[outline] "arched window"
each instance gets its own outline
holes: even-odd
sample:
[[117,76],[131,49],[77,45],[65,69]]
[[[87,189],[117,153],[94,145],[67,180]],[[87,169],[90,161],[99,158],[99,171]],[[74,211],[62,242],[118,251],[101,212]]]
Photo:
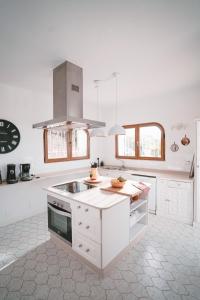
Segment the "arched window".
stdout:
[[152,122],[153,123],[148,123],[131,125],[127,125],[123,126],[126,131],[126,135],[120,135],[116,136],[116,158],[127,159],[150,160],[165,160],[165,134],[164,129],[162,125],[158,123]]

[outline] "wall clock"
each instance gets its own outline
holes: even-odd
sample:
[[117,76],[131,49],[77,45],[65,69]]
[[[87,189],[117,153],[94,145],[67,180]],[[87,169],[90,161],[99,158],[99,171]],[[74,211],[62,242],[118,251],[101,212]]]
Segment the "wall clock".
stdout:
[[20,141],[20,133],[18,129],[14,124],[9,121],[1,119],[0,120],[0,154],[3,154],[8,153],[16,149]]

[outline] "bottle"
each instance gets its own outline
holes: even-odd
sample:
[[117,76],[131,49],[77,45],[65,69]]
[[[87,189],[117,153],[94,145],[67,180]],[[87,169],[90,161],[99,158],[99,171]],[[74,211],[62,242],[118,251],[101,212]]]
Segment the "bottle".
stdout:
[[100,166],[103,167],[104,166],[104,162],[102,161],[101,160]]

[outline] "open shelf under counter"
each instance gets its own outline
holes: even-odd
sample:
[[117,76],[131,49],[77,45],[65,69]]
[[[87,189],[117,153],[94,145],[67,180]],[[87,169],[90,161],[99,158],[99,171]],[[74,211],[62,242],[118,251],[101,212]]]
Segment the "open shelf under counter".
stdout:
[[142,234],[147,227],[147,224],[140,223],[136,223],[134,226],[133,225],[131,229],[130,227],[130,242],[134,241],[140,234]]
[[137,200],[131,203],[130,206],[130,211],[133,211],[137,209],[141,206],[145,204],[147,204],[147,200],[145,199],[141,199]]
[[144,212],[139,213],[137,217],[133,216],[135,215],[131,216],[130,217],[130,227],[131,229],[134,225],[135,227],[135,224],[139,222],[143,217],[147,215],[147,212],[146,211]]

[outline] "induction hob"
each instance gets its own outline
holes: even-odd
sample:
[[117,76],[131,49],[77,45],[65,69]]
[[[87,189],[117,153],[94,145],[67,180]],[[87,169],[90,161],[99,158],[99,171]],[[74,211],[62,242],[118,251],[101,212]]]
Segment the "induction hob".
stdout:
[[69,182],[62,184],[54,186],[53,187],[53,188],[67,192],[73,193],[77,193],[85,191],[96,187],[96,186],[82,182],[76,181],[71,181],[73,182]]

